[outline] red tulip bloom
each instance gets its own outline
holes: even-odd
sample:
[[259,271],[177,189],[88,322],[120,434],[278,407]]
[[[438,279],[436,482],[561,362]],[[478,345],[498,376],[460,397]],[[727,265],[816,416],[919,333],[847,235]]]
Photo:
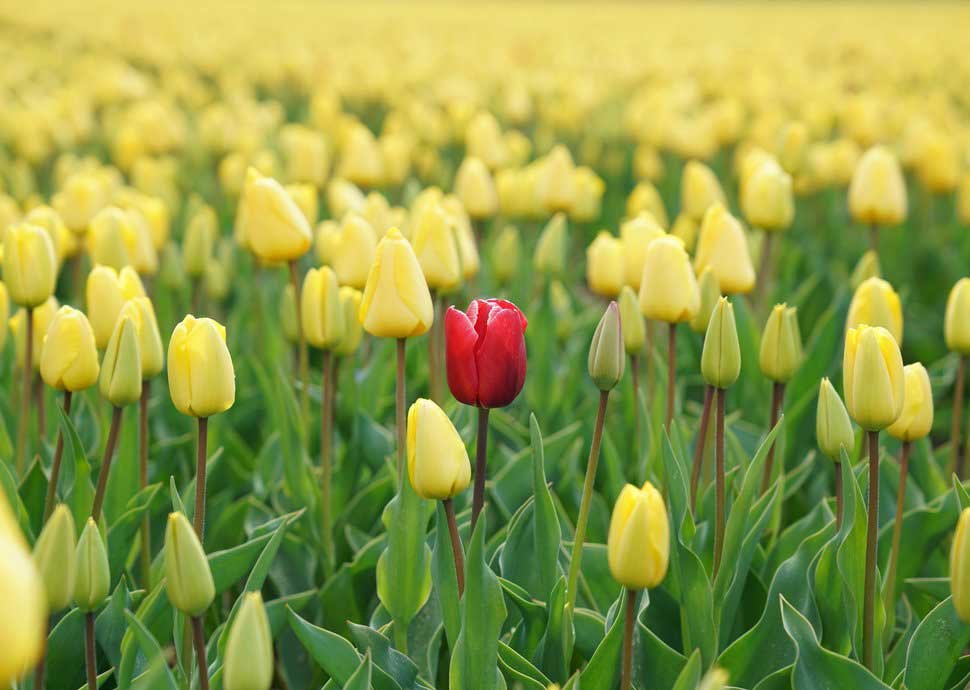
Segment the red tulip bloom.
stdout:
[[466,313],[450,306],[445,316],[447,380],[452,393],[457,400],[466,404],[485,408],[504,407],[511,403],[522,389],[526,373],[526,348],[524,334],[528,320],[512,302],[498,299],[476,299],[469,306]]

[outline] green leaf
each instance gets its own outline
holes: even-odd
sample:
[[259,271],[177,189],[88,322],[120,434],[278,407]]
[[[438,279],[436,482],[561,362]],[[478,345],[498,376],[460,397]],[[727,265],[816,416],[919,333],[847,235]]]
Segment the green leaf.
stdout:
[[[130,612],[126,611],[125,616],[143,654],[151,662],[158,658],[162,658],[162,651],[160,645],[152,634],[136,616]],[[163,673],[161,679],[165,685],[159,685],[159,690],[163,687],[173,690],[178,690],[178,686],[173,675],[166,666],[165,674]]]
[[534,688],[538,690],[545,690],[552,682],[527,659],[510,646],[500,641],[499,646],[499,663],[504,671],[527,688]]
[[944,687],[946,682],[963,652],[970,643],[970,626],[958,618],[950,597],[937,606],[919,623],[907,649],[904,682],[907,690],[933,690]]
[[435,543],[432,555],[432,572],[435,592],[441,609],[443,622],[449,646],[453,646],[460,632],[461,618],[455,566],[450,534],[444,509],[440,504],[436,510],[436,524]]
[[343,690],[371,690],[372,662],[369,652],[364,657],[360,665],[343,686]]
[[540,585],[539,598],[548,600],[549,596],[560,577],[559,558],[561,531],[553,499],[546,481],[544,459],[544,449],[542,436],[535,414],[530,414],[530,434],[533,462],[533,481],[534,503],[533,516],[534,538],[534,551],[531,561],[536,569]]
[[392,647],[390,640],[378,631],[368,626],[349,623],[350,632],[359,650],[364,651],[372,659],[375,666],[384,671],[403,688],[409,688],[413,686],[418,676],[418,667],[410,658]]
[[160,495],[161,484],[151,484],[131,497],[123,513],[118,516],[108,529],[107,538],[110,571],[115,578],[122,577],[127,559],[132,550],[134,539],[141,527],[144,516],[150,509],[155,501]]
[[680,673],[673,687],[673,690],[696,690],[698,684],[701,678],[702,668],[699,650],[695,650],[688,659],[686,664]]
[[612,688],[619,677],[624,624],[624,609],[625,591],[621,591],[611,610],[616,612],[609,625],[605,636],[597,648],[589,662],[582,671],[580,679],[580,686],[584,688]]
[[[61,431],[65,438],[65,455],[63,461],[66,465],[69,457],[73,465],[73,485],[70,492],[69,503],[76,525],[82,526],[90,514],[94,498],[94,488],[90,478],[91,472],[91,467],[76,429],[69,415],[65,413],[62,406],[57,405],[60,423]],[[67,473],[63,472],[61,481],[67,481]]]

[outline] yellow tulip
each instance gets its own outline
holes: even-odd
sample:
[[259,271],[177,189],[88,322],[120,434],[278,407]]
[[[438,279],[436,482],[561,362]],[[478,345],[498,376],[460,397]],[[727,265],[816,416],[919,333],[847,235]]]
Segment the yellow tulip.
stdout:
[[45,302],[54,292],[57,274],[55,252],[50,237],[44,229],[27,223],[19,223],[6,229],[3,235],[3,250],[2,257],[3,277],[11,299],[15,304],[28,308],[33,308]]
[[304,216],[306,220],[311,226],[317,222],[319,211],[319,205],[317,191],[313,185],[301,183],[289,184],[284,188],[296,204]]
[[52,204],[70,230],[79,234],[86,232],[94,216],[107,204],[108,194],[103,181],[94,175],[86,174],[76,174],[67,179],[62,187],[53,197]]
[[640,312],[637,294],[631,287],[624,285],[620,292],[618,303],[620,312],[624,345],[627,354],[634,356],[640,354],[643,350],[646,338],[646,331],[643,317]]
[[844,448],[848,453],[853,449],[855,440],[852,424],[845,406],[828,378],[823,378],[820,385],[817,407],[816,428],[816,439],[819,447],[825,455],[835,462],[841,462],[841,452]]
[[965,623],[970,623],[970,508],[964,508],[960,514],[950,551],[949,570],[950,589],[952,597],[952,603],[960,619]]
[[429,287],[439,291],[450,291],[460,284],[462,275],[457,240],[448,215],[439,204],[425,204],[411,231],[411,243]]
[[591,168],[584,166],[576,168],[573,175],[575,195],[569,215],[578,222],[592,222],[600,218],[602,207],[602,198],[605,191],[605,183]]
[[328,267],[310,269],[304,279],[301,292],[300,309],[301,322],[306,339],[311,346],[324,349],[332,349],[342,340],[344,333],[344,313],[339,302],[338,283],[334,272]]
[[67,607],[73,599],[76,570],[76,541],[75,523],[69,508],[64,504],[59,504],[53,511],[43,528],[33,550],[33,560],[43,582],[48,606],[53,614]]
[[340,218],[350,211],[360,211],[365,205],[365,194],[354,184],[346,179],[335,178],[327,185],[327,206],[332,217]]
[[501,230],[493,243],[490,258],[490,262],[493,275],[497,283],[503,286],[508,284],[518,272],[521,252],[521,238],[517,227],[513,225],[506,225]]
[[87,239],[87,250],[94,264],[106,265],[118,270],[132,264],[132,255],[135,248],[136,238],[128,215],[118,207],[108,206],[99,211],[91,221]]
[[409,408],[407,420],[407,464],[409,480],[416,493],[424,499],[445,500],[452,498],[466,489],[471,479],[471,467],[464,443],[448,416],[439,406],[430,400],[419,398]]
[[50,237],[55,254],[56,264],[59,268],[72,249],[76,244],[75,238],[67,228],[57,212],[49,206],[41,205],[31,209],[24,218],[25,222],[44,229]]
[[487,111],[479,111],[470,121],[465,131],[465,147],[468,155],[482,160],[490,170],[496,170],[504,166],[508,157],[508,150],[499,124],[494,115]]
[[697,221],[702,219],[710,206],[717,203],[725,204],[725,196],[717,177],[709,167],[698,161],[690,160],[684,168],[681,180],[681,211]]
[[325,182],[330,166],[330,162],[326,139],[319,133],[302,125],[290,124],[282,128],[280,134],[281,148],[286,165],[286,179],[293,183],[305,183],[320,187]]
[[498,209],[498,196],[492,176],[484,162],[480,159],[473,157],[466,157],[463,161],[456,174],[454,184],[455,193],[461,201],[469,215],[477,221],[494,216]]
[[852,176],[848,198],[850,214],[857,223],[875,226],[888,226],[895,225],[903,221],[907,214],[907,196],[904,178],[897,158],[890,150],[882,146],[876,146],[866,151],[859,161]]
[[396,228],[390,230],[377,246],[374,262],[368,276],[360,308],[360,321],[367,332],[378,337],[405,338],[423,334],[430,328],[434,318],[434,312],[429,289],[411,245]]
[[341,286],[338,293],[341,307],[344,317],[344,328],[343,337],[334,349],[335,353],[341,356],[350,356],[356,351],[361,341],[363,330],[359,318],[359,312],[362,295],[360,291],[348,286]]
[[741,366],[741,354],[733,306],[726,297],[720,297],[711,315],[705,337],[702,351],[701,366],[702,375],[708,385],[721,389],[729,388],[739,377]]
[[443,196],[441,200],[441,206],[447,215],[455,236],[462,276],[466,280],[470,280],[478,274],[481,263],[474,231],[470,218],[458,197],[453,194]]
[[173,330],[168,349],[168,376],[170,395],[175,406],[182,414],[203,418],[226,411],[233,405],[235,398],[235,380],[233,364],[226,342],[226,331],[222,325],[209,318],[196,318],[189,314]]
[[797,175],[803,170],[805,157],[809,139],[809,131],[804,122],[794,121],[784,125],[779,134],[777,148],[778,161],[785,172],[791,175]]
[[561,213],[556,213],[542,231],[536,244],[533,260],[534,268],[540,273],[554,276],[558,276],[564,273],[568,248],[567,226],[566,216]]
[[575,167],[569,150],[564,145],[556,145],[543,160],[536,183],[536,194],[538,202],[544,210],[551,213],[571,211],[576,200],[576,187],[574,173]]
[[44,652],[48,625],[48,609],[42,580],[32,559],[24,544],[22,535],[17,526],[17,536],[0,531],[0,608],[3,612],[5,622],[0,628],[0,648],[3,652],[0,656],[0,685],[7,686],[28,674]]
[[375,187],[382,183],[384,175],[384,165],[382,153],[373,135],[367,127],[359,123],[355,123],[351,127],[341,153],[339,175],[354,184],[363,187]]
[[[60,305],[55,297],[51,297],[39,307],[34,308],[32,322],[33,328],[31,358],[32,356],[32,369],[39,370],[42,355],[45,335]],[[25,309],[20,309],[8,322],[11,334],[15,343],[15,361],[17,366],[22,369],[25,365],[26,347],[26,313]]]
[[698,278],[699,308],[690,321],[690,327],[695,333],[702,334],[706,333],[710,318],[721,296],[718,281],[712,269],[708,267],[703,270]]
[[699,222],[685,213],[681,213],[675,220],[670,232],[671,235],[681,240],[685,248],[688,252],[693,251],[696,243],[699,229]]
[[349,285],[361,290],[365,284],[377,249],[377,236],[369,222],[356,212],[350,212],[343,219],[342,223],[330,242],[330,256],[327,262],[333,269],[340,285]]
[[873,277],[862,282],[856,290],[849,307],[846,328],[853,328],[863,324],[883,327],[891,333],[898,343],[902,343],[903,333],[903,318],[900,299],[898,295],[887,281],[877,277]]
[[88,388],[97,382],[100,368],[94,333],[88,320],[82,312],[65,305],[56,312],[45,334],[40,359],[40,373],[44,382],[57,390],[76,392]]
[[243,227],[240,231],[254,254],[266,262],[289,262],[300,258],[307,252],[313,242],[310,227],[304,214],[283,187],[275,179],[264,177],[250,168],[240,201],[239,213],[244,214]]
[[624,264],[624,249],[621,240],[604,230],[599,233],[586,250],[586,278],[587,284],[592,292],[607,297],[615,297],[623,286]]
[[142,380],[139,328],[140,315],[137,311],[127,310],[123,307],[105,351],[105,355],[99,375],[99,391],[114,407],[121,407],[138,401],[142,391]]
[[666,508],[662,496],[650,482],[646,482],[641,489],[629,484],[624,486],[614,507],[609,527],[607,543],[608,565],[613,578],[626,589],[638,590],[657,587],[665,579],[669,561],[670,536]]
[[905,397],[903,409],[897,420],[887,428],[888,433],[895,438],[905,442],[909,442],[921,439],[929,434],[932,428],[934,413],[932,390],[928,374],[924,366],[920,363],[915,363],[904,366],[905,388]]
[[601,391],[608,391],[613,389],[622,377],[625,367],[625,347],[622,332],[620,312],[616,302],[611,302],[598,324],[593,336],[588,355],[588,372],[594,383]]
[[886,328],[862,325],[857,328],[849,329],[846,335],[843,363],[843,376],[846,407],[854,420],[867,431],[876,431],[886,428],[896,421],[902,412],[905,399],[905,384],[902,360],[897,342]]
[[136,208],[126,210],[131,231],[129,253],[132,267],[140,274],[151,276],[158,272],[159,262],[157,251],[153,240],[151,228],[140,210]]
[[747,239],[741,224],[727,210],[721,203],[715,203],[706,211],[701,227],[694,263],[695,270],[699,273],[710,266],[718,280],[720,291],[724,294],[744,294],[751,291],[755,284],[755,274]]
[[644,271],[639,294],[640,310],[646,318],[671,323],[690,321],[699,309],[699,295],[697,283],[686,252],[681,241],[671,236],[665,236],[652,241],[648,247],[644,267]]
[[961,154],[959,146],[948,137],[938,132],[932,132],[927,137],[917,160],[917,172],[921,182],[930,191],[937,194],[946,194],[952,192],[958,185],[961,168]]
[[654,185],[647,182],[640,182],[634,187],[626,201],[626,216],[632,218],[644,211],[648,212],[662,227],[666,228],[668,224],[668,216],[661,195]]
[[644,211],[621,225],[620,232],[624,265],[623,272],[623,282],[635,290],[639,290],[644,274],[644,265],[647,249],[650,243],[659,237],[664,236],[665,232],[649,212]]
[[190,217],[183,237],[182,250],[185,272],[190,278],[199,278],[203,276],[208,265],[212,260],[214,249],[219,233],[218,220],[214,209],[208,205],[201,205]]
[[970,355],[970,278],[964,277],[955,284],[948,295],[945,314],[944,331],[947,348],[964,356]]
[[153,305],[150,299],[144,295],[131,297],[123,306],[119,314],[119,319],[127,315],[132,318],[137,327],[142,378],[146,380],[152,379],[160,373],[164,366],[164,350]]
[[792,191],[792,178],[774,160],[767,160],[760,164],[750,175],[746,177],[741,189],[741,205],[746,219],[752,226],[768,231],[778,231],[787,229],[791,224],[794,217],[794,201]]

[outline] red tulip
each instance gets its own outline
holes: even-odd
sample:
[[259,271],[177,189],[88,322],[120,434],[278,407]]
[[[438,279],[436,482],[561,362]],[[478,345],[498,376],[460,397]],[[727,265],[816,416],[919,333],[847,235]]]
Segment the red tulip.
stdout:
[[523,387],[526,371],[526,348],[524,334],[528,320],[512,302],[498,299],[476,299],[469,306],[466,313],[450,306],[445,316],[447,378],[450,389],[456,399],[466,404],[485,408],[504,407],[514,400]]

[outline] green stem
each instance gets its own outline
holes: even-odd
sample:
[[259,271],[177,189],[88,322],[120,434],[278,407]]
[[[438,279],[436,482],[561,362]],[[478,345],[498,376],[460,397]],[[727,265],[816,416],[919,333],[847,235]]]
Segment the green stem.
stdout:
[[958,359],[958,364],[954,390],[950,442],[950,454],[946,478],[949,479],[957,469],[960,455],[962,414],[965,380],[966,356],[960,355]]
[[323,372],[320,440],[321,474],[321,500],[322,538],[324,554],[324,568],[328,577],[333,571],[335,558],[332,528],[332,448],[334,373],[334,355],[328,350],[323,351]]
[[620,686],[621,690],[630,690],[631,686],[634,623],[636,614],[636,604],[637,590],[627,589],[622,657],[622,661],[621,682]]
[[484,505],[484,493],[487,470],[487,442],[489,409],[481,406],[478,411],[478,426],[476,444],[476,460],[473,490],[473,500],[471,522],[471,529],[474,530],[479,515]]
[[[773,430],[778,421],[782,407],[785,389],[785,383],[774,382],[772,389],[772,400],[770,420],[769,433]],[[761,489],[761,493],[765,493],[770,485],[772,476],[777,442],[773,441],[768,451],[762,479]]]
[[453,500],[449,498],[443,501],[444,508],[448,524],[456,575],[459,599],[463,594],[464,590],[464,562],[463,551],[457,524]]
[[91,516],[95,523],[99,521],[107,487],[107,482],[113,457],[120,431],[123,411],[123,407],[114,407],[107,442],[104,459],[100,468]]
[[841,531],[844,499],[843,494],[843,482],[841,462],[835,463],[836,487],[836,520],[837,518],[836,529]]
[[675,404],[676,386],[676,323],[670,323],[668,333],[668,350],[667,357],[668,371],[665,428],[669,431],[673,417]]
[[887,614],[891,611],[895,603],[895,584],[902,533],[902,520],[905,507],[905,491],[908,473],[908,468],[911,449],[910,441],[904,441],[901,448],[900,465],[900,476],[890,556],[887,572],[886,587],[886,597],[885,602]]
[[193,526],[200,543],[204,543],[203,541],[206,501],[207,448],[208,424],[208,418],[200,417],[198,421],[197,461],[194,512],[193,519]]
[[879,450],[878,431],[869,431],[867,435],[869,440],[869,494],[864,592],[863,633],[863,665],[871,671],[873,667],[874,627],[878,518],[879,480]]
[[[299,375],[301,386],[301,405],[302,419],[305,421],[309,419],[309,356],[307,343],[301,319],[297,317],[296,321],[299,343]],[[300,279],[296,261],[289,261],[290,278],[294,291],[294,298],[299,305],[300,297]]]
[[696,497],[703,468],[706,442],[715,388],[706,384],[703,407],[693,461],[691,477],[691,511],[696,513]]
[[97,679],[96,654],[95,645],[95,618],[93,612],[89,612],[84,615],[85,628],[85,661],[88,690],[98,690]]
[[200,690],[209,690],[209,682],[205,639],[202,621],[200,617],[193,617],[191,620],[194,644],[199,677],[199,684]]
[[[142,393],[139,403],[139,472],[140,488],[144,489],[148,483],[148,451],[149,441],[148,408],[150,393],[150,380],[145,379],[142,386]],[[150,589],[151,552],[150,537],[150,518],[147,510],[142,520],[141,531],[141,569],[144,588]]]
[[29,440],[28,435],[30,418],[31,404],[33,365],[33,316],[34,312],[33,308],[25,308],[25,352],[21,398],[20,418],[18,423],[16,467],[19,478],[24,475]]
[[406,442],[407,438],[406,421],[406,359],[405,354],[406,338],[399,338],[396,342],[396,363],[397,367],[396,378],[396,415],[397,437],[397,456],[398,486],[399,494],[403,487],[406,459]]
[[[57,438],[45,500],[43,519],[44,523],[49,518],[54,506],[56,499],[56,494],[62,462],[64,443],[63,432],[59,431]],[[72,399],[72,391],[65,389],[63,400],[63,408],[66,415],[70,415]]]
[[723,549],[726,520],[725,473],[724,423],[725,419],[725,405],[726,389],[716,389],[715,439],[715,459],[716,465],[715,488],[715,514],[716,512],[713,576],[716,577],[719,569]]

